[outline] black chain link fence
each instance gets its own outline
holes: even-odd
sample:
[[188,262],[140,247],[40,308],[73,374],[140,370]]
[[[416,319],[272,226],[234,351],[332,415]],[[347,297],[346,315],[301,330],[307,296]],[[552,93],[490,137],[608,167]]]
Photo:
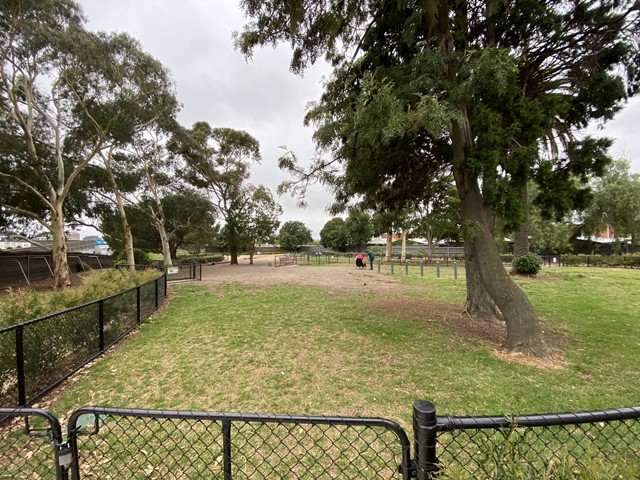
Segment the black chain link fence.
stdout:
[[59,422],[47,412],[31,409],[0,409],[0,415],[22,418],[0,429],[0,478],[24,479],[41,478],[61,479],[106,478],[118,479],[147,478],[231,479],[276,478],[349,479],[430,479],[443,471],[455,478],[483,479],[506,478],[597,478],[599,473],[623,472],[617,478],[637,478],[640,473],[640,407],[590,412],[509,417],[458,417],[436,416],[434,406],[427,402],[414,402],[414,458],[411,457],[409,440],[404,430],[392,421],[376,418],[302,416],[121,409],[93,407],[79,409],[70,415],[67,442],[63,441]]
[[640,407],[588,412],[509,417],[438,417],[438,463],[449,466],[450,470],[467,473],[471,478],[546,478],[556,470],[563,469],[577,475],[586,474],[595,468],[602,471],[610,465],[637,466],[640,473]]
[[[0,329],[0,407],[28,406],[103,352],[126,335],[160,306],[166,295],[166,284],[164,275],[155,280],[109,297],[50,315]],[[0,415],[0,425],[3,419]]]

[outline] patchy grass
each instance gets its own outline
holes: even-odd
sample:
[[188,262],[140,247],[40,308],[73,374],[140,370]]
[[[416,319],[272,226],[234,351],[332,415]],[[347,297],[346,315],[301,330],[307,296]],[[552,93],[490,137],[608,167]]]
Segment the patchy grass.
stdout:
[[412,401],[427,398],[436,404],[440,414],[512,414],[593,409],[636,405],[640,396],[640,326],[636,291],[640,272],[627,270],[547,269],[537,278],[515,278],[530,297],[546,329],[570,337],[565,347],[566,365],[553,370],[494,355],[495,344],[485,338],[465,334],[455,327],[455,319],[464,301],[464,271],[460,268],[458,280],[428,276],[403,276],[401,293],[330,294],[323,288],[291,285],[255,286],[242,284],[188,284],[176,286],[168,306],[114,353],[99,360],[53,403],[51,410],[62,417],[86,404],[121,407],[369,416],[382,416],[410,426]]

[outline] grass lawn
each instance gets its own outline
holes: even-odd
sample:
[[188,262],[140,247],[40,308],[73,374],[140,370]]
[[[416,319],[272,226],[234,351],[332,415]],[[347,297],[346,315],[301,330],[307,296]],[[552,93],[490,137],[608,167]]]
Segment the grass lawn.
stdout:
[[[457,279],[424,277],[395,272],[403,287],[388,298],[373,293],[337,294],[318,287],[294,285],[255,286],[231,283],[216,285],[196,283],[173,286],[169,305],[111,354],[98,360],[53,402],[50,411],[63,418],[79,406],[92,405],[122,407],[385,417],[410,428],[412,401],[425,398],[435,403],[440,414],[517,414],[583,410],[640,405],[640,270],[614,269],[545,268],[540,277],[516,279],[529,296],[541,318],[546,331],[565,336],[565,363],[556,368],[542,368],[495,355],[493,345],[480,339],[459,335],[444,318],[459,313],[465,297],[464,270]],[[413,305],[412,310],[393,307],[400,304]]]

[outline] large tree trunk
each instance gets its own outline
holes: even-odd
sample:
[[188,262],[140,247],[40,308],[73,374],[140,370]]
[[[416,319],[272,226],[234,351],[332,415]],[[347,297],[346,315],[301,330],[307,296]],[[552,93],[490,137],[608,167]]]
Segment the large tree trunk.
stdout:
[[392,244],[393,240],[393,231],[392,226],[390,226],[387,232],[386,244],[385,255],[385,262],[389,263],[391,261],[393,248]]
[[112,146],[107,155],[101,155],[106,170],[108,174],[112,189],[114,193],[116,206],[117,211],[122,223],[122,229],[125,253],[129,270],[135,271],[135,261],[133,239],[130,226],[128,222],[120,189],[115,179],[111,166],[113,146]]
[[134,253],[133,238],[130,226],[127,221],[125,216],[123,219],[123,228],[124,246],[126,254],[127,262],[129,270],[135,271],[135,258]]
[[250,243],[248,248],[249,252],[249,264],[252,265],[253,265],[253,259],[255,252],[255,243]]
[[52,256],[54,280],[54,288],[63,288],[71,284],[66,240],[64,228],[65,227],[61,201],[55,203],[55,207],[51,212],[51,231],[53,239],[52,252]]
[[465,241],[465,270],[467,285],[467,294],[465,308],[466,313],[477,317],[487,322],[503,326],[505,322],[499,309],[481,282],[469,243]]
[[401,262],[405,262],[406,260],[406,252],[407,244],[406,231],[403,229],[401,232],[402,243],[401,256]]
[[164,220],[160,221],[156,221],[156,228],[158,232],[160,237],[163,256],[163,264],[166,268],[173,265],[171,248],[169,238],[164,225]]
[[451,132],[453,152],[453,172],[461,202],[462,215],[465,226],[465,244],[469,244],[468,248],[469,256],[468,261],[476,264],[479,281],[494,301],[502,313],[507,325],[507,334],[506,343],[509,350],[539,357],[549,356],[551,352],[544,340],[539,322],[531,304],[525,294],[512,280],[503,266],[491,229],[492,221],[490,209],[486,208],[477,179],[474,175],[463,170],[460,166],[464,157],[465,136],[461,125],[455,122]]

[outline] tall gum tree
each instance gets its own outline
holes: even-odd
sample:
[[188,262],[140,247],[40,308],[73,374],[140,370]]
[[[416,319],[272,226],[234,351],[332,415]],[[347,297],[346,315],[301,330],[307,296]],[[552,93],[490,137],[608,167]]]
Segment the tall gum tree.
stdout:
[[626,97],[638,91],[638,5],[633,2],[580,1],[569,3],[529,1],[455,1],[399,0],[382,2],[330,1],[320,6],[310,0],[269,1],[246,0],[241,3],[252,20],[236,38],[238,47],[248,56],[257,45],[289,43],[294,50],[291,69],[298,73],[323,54],[347,80],[329,86],[338,94],[331,100],[336,117],[322,127],[325,135],[334,137],[333,153],[348,171],[353,164],[358,172],[357,153],[348,146],[354,142],[371,143],[378,135],[388,142],[426,132],[435,142],[437,160],[447,163],[455,179],[462,210],[466,260],[475,270],[477,281],[501,311],[507,323],[507,348],[535,356],[550,355],[537,318],[526,296],[509,277],[500,260],[493,235],[494,215],[508,213],[514,227],[524,220],[522,188],[532,178],[542,187],[536,202],[560,211],[587,199],[587,176],[601,173],[607,161],[605,153],[610,141],[589,139],[568,144],[564,151],[545,159],[540,153],[540,144],[552,131],[582,128],[592,119],[607,120],[618,110]]
[[69,201],[76,193],[73,187],[81,172],[95,159],[109,137],[125,135],[130,130],[131,106],[145,103],[154,93],[146,89],[154,80],[153,73],[145,69],[149,57],[141,53],[134,41],[122,34],[89,33],[83,28],[81,12],[77,4],[69,0],[16,1],[8,0],[0,5],[0,59],[2,63],[0,87],[0,112],[2,116],[3,138],[23,144],[25,154],[4,156],[0,169],[0,181],[11,187],[1,195],[3,211],[11,215],[29,218],[39,223],[52,234],[53,242],[54,286],[62,287],[70,283],[65,232],[67,215],[71,213]]
[[186,182],[196,188],[200,188],[207,192],[215,208],[217,216],[226,222],[223,229],[230,252],[232,266],[238,264],[238,252],[242,238],[240,230],[244,213],[250,198],[251,189],[248,183],[252,165],[261,161],[259,142],[247,132],[226,128],[212,128],[207,122],[196,122],[192,127],[175,136],[170,146],[171,151],[185,160],[186,167],[181,175]]

